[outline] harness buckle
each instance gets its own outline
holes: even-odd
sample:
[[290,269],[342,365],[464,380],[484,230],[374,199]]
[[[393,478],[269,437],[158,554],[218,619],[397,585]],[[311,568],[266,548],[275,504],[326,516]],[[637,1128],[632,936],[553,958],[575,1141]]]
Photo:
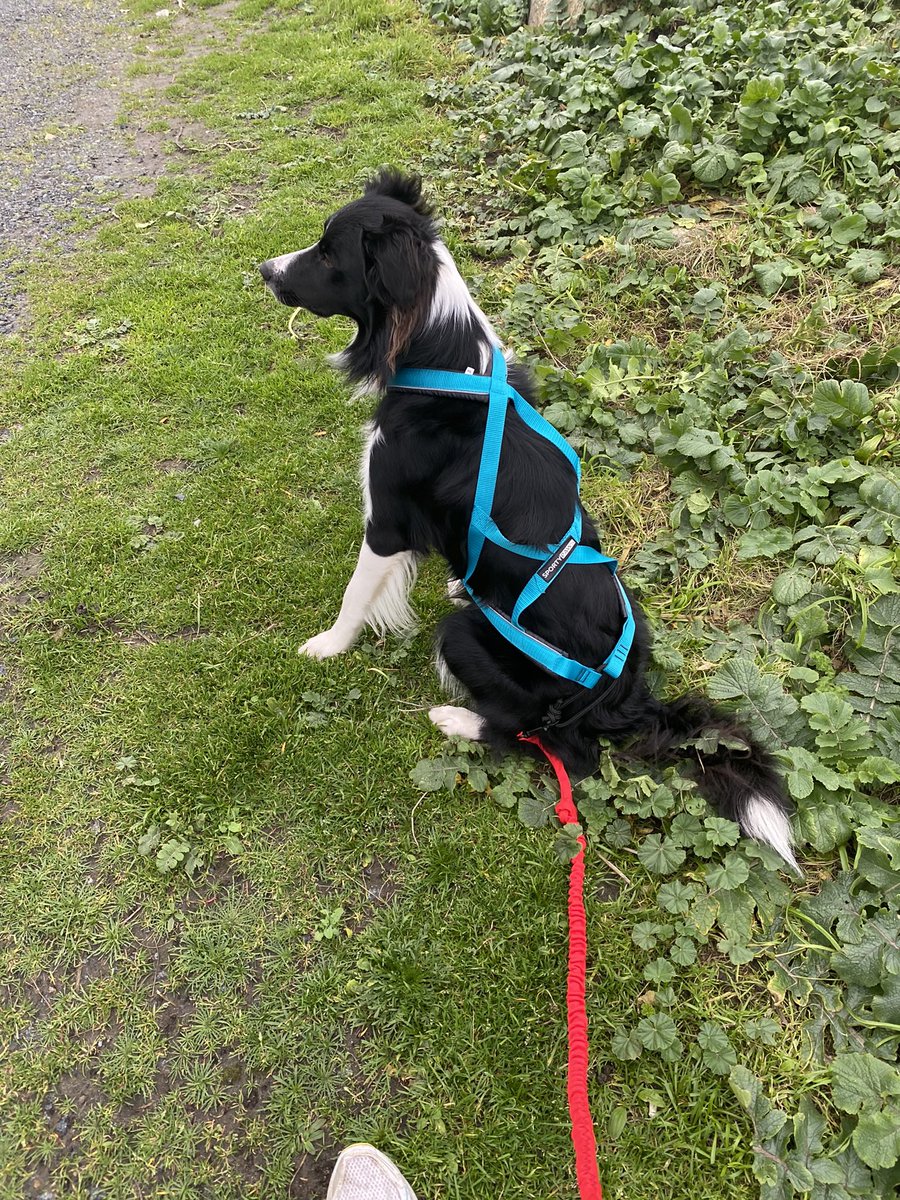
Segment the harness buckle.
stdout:
[[617,644],[607,660],[601,668],[603,673],[613,678],[618,678],[621,674],[625,664],[630,648],[630,642],[627,646],[621,639]]

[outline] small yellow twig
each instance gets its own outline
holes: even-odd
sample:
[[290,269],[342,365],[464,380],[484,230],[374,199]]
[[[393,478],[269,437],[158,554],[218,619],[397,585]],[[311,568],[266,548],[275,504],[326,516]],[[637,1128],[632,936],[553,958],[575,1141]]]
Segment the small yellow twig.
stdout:
[[298,306],[292,313],[288,323],[288,330],[291,337],[299,341],[300,339],[299,335],[294,330],[294,322],[297,317],[303,310]]

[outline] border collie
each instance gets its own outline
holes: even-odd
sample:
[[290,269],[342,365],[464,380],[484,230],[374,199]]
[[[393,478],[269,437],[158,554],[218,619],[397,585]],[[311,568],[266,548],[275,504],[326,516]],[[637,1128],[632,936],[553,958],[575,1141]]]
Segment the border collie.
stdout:
[[[747,835],[772,845],[794,871],[789,803],[772,755],[727,716],[696,695],[665,704],[651,693],[645,680],[650,641],[646,622],[629,592],[637,624],[635,640],[621,676],[592,691],[551,674],[504,639],[458,586],[466,571],[467,538],[488,408],[483,397],[407,391],[390,386],[400,366],[487,374],[499,338],[469,292],[437,230],[419,178],[383,168],[366,186],[364,195],[329,217],[315,245],[268,260],[259,267],[266,285],[279,301],[323,317],[348,316],[359,327],[350,345],[332,359],[362,395],[374,396],[375,416],[365,429],[361,473],[365,521],[364,540],[335,624],[302,645],[301,653],[322,659],[348,651],[366,623],[380,632],[404,630],[415,622],[408,600],[420,558],[436,549],[451,567],[450,596],[459,603],[437,630],[437,667],[443,686],[458,703],[431,708],[429,718],[445,733],[509,748],[520,731],[540,729],[544,744],[561,758],[574,779],[593,773],[598,767],[600,736],[660,763],[685,758],[703,795]],[[527,545],[554,545],[568,530],[576,502],[576,477],[560,452],[508,410],[492,516],[508,540]],[[578,661],[592,665],[604,662],[622,631],[622,606],[615,581],[606,565],[570,565],[522,618],[529,630]],[[487,541],[472,581],[477,594],[500,611],[510,612],[535,563]],[[533,404],[534,386],[525,367],[510,361],[510,384]],[[583,543],[600,548],[594,524],[583,509]],[[714,749],[685,745],[711,732]]]

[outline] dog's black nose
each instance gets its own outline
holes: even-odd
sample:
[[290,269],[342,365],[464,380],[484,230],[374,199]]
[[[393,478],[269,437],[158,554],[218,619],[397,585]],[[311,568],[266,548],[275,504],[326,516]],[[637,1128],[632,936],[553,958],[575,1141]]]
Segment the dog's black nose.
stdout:
[[272,260],[268,260],[260,264],[259,268],[258,268],[262,277],[265,282],[269,282],[273,277],[275,273],[275,269]]

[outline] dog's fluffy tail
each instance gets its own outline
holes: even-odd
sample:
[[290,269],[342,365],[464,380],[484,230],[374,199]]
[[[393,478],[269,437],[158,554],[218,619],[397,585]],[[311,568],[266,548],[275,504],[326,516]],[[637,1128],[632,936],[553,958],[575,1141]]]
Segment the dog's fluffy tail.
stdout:
[[722,815],[736,822],[744,834],[772,846],[794,872],[801,873],[794,854],[790,818],[792,807],[773,756],[745,730],[703,698],[690,696],[667,704],[652,698],[649,707],[649,721],[637,741],[628,747],[628,754],[663,761],[682,759],[687,762],[700,791]]

